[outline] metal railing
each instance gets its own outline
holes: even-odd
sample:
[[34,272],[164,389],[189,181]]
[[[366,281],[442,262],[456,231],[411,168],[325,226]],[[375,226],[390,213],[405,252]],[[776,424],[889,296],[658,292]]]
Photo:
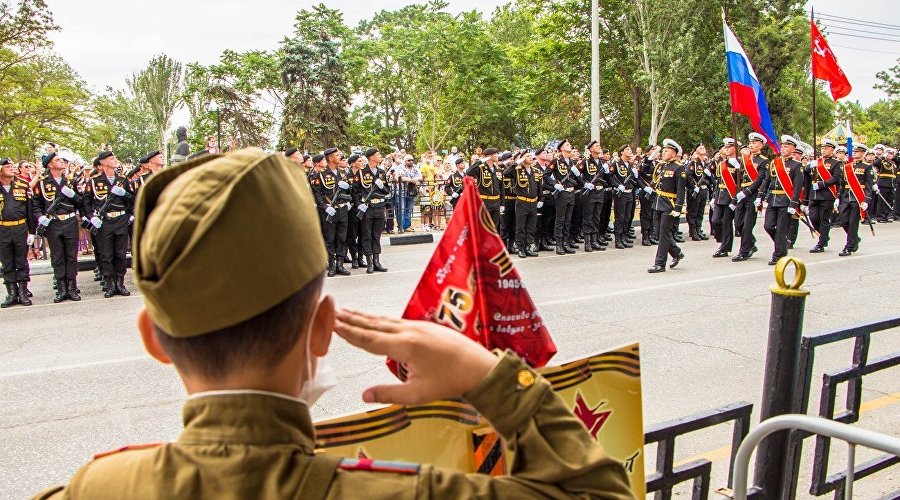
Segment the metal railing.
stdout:
[[734,465],[734,500],[744,500],[748,499],[748,471],[751,455],[762,440],[774,432],[797,429],[823,437],[840,439],[848,442],[848,473],[843,480],[843,496],[845,500],[852,499],[854,477],[856,446],[861,445],[892,454],[896,457],[900,457],[900,439],[824,418],[802,415],[781,415],[764,421],[747,436],[741,444],[736,455]]

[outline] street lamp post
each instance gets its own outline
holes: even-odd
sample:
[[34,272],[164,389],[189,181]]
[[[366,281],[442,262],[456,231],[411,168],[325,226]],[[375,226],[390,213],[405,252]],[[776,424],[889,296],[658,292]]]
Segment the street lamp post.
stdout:
[[591,0],[591,95],[590,120],[591,128],[590,132],[592,140],[600,140],[599,102],[599,81],[600,77],[599,72],[599,0]]

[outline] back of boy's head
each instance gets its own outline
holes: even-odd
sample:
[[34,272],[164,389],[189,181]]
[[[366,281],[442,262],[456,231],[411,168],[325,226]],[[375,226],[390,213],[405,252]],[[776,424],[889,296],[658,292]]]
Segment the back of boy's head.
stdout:
[[317,299],[327,258],[312,194],[303,171],[292,168],[289,160],[278,154],[267,154],[258,149],[244,149],[226,155],[208,155],[159,172],[143,187],[136,202],[133,245],[135,280],[144,297],[147,310],[161,344],[179,369],[215,377],[249,364],[273,363],[286,353],[301,332],[312,301]]

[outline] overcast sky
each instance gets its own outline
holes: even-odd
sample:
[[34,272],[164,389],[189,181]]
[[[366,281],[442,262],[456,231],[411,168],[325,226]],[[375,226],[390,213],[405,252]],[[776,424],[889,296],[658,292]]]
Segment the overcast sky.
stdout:
[[[56,49],[94,89],[101,90],[107,86],[123,88],[126,77],[143,67],[154,54],[164,53],[181,62],[214,63],[225,48],[240,51],[276,48],[285,35],[292,31],[295,11],[312,6],[312,1],[261,0],[165,0],[126,2],[119,0],[46,0],[61,30],[51,35]],[[886,96],[873,88],[876,71],[893,66],[900,55],[900,43],[832,35],[826,35],[854,89],[848,98],[867,105]],[[818,12],[900,26],[900,11],[897,0],[814,0],[810,3]],[[410,0],[332,0],[325,3],[344,12],[345,20],[352,25],[382,9],[395,9],[414,2]],[[458,12],[477,8],[488,16],[504,0],[449,0],[449,11]],[[900,39],[900,31],[881,29],[894,35],[867,34],[874,37]],[[850,30],[865,35],[865,26],[849,25]],[[808,44],[808,38],[797,42]]]

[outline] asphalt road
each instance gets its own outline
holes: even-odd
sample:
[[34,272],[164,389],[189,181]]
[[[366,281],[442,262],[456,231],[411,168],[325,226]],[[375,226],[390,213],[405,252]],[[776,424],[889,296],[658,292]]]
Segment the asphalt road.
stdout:
[[[712,258],[715,242],[687,242],[683,247],[687,257],[676,270],[650,276],[655,247],[559,256],[544,252],[539,258],[514,259],[560,350],[552,365],[634,341],[641,342],[645,426],[741,400],[760,403],[773,270],[767,263],[772,243],[758,226],[761,253],[744,263]],[[65,482],[93,453],[128,444],[175,439],[180,427],[180,406],[186,396],[173,369],[155,363],[143,352],[134,324],[142,297],[104,299],[90,273],[80,274],[84,300],[53,305],[49,276],[37,276],[32,283],[35,305],[28,308],[17,306],[0,313],[0,498],[24,498],[47,485]],[[813,243],[808,233],[801,232],[795,254],[807,264],[805,330],[815,332],[883,318],[899,313],[897,279],[900,268],[900,223],[876,225],[877,238],[865,231],[859,254],[844,258],[838,257],[844,232],[836,230],[828,253],[812,255],[806,251]],[[326,290],[341,304],[369,311],[400,315],[433,249],[434,244],[387,248],[381,259],[391,272],[371,275],[356,270],[351,277],[327,279]],[[362,410],[360,392],[369,385],[392,380],[381,360],[350,347],[338,339],[330,351],[341,385],[324,396],[312,410],[317,418]],[[859,425],[900,436],[900,386],[896,368],[866,378],[862,401],[869,402]],[[725,484],[730,427],[720,426],[705,433],[678,439],[676,463],[702,455],[715,460],[714,489]],[[860,498],[873,498],[900,489],[900,476],[897,467],[856,484]],[[816,385],[824,371],[848,366],[853,346],[848,343],[817,352]],[[875,335],[869,357],[900,351],[900,331]],[[801,477],[801,496],[805,495],[808,475]],[[653,464],[653,450],[648,446],[648,468]],[[834,453],[843,456],[843,446],[834,446]],[[816,395],[809,407],[819,408]]]

